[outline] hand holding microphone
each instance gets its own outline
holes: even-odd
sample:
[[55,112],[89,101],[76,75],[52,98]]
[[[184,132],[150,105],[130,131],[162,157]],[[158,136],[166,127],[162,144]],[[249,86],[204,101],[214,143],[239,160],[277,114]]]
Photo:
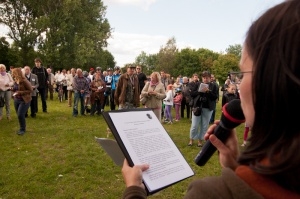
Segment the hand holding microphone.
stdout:
[[[230,135],[232,130],[233,129],[245,121],[244,115],[240,105],[240,101],[239,99],[235,99],[224,105],[222,109],[223,112],[219,123],[214,130],[214,135],[209,139],[214,139],[216,135],[216,137],[223,142],[225,142]],[[200,166],[204,166],[205,164],[210,158],[216,150],[216,147],[212,144],[210,140],[208,140],[205,144],[202,149],[198,154],[195,159],[195,163]]]

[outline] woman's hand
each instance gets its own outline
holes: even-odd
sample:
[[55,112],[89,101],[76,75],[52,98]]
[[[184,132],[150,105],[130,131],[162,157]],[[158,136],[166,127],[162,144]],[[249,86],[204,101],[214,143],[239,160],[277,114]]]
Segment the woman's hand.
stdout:
[[219,160],[222,167],[227,167],[232,169],[235,170],[238,165],[237,158],[239,154],[239,151],[238,142],[235,129],[232,130],[228,138],[224,143],[220,140],[213,134],[214,130],[219,123],[219,121],[215,121],[215,123],[209,127],[204,137],[206,141],[208,138],[212,144],[216,147],[219,152]]
[[122,171],[123,176],[126,186],[127,187],[134,186],[138,186],[144,189],[145,189],[144,185],[142,182],[142,172],[147,170],[149,167],[149,165],[148,164],[136,165],[132,167],[130,167],[126,159],[125,159],[123,164]]

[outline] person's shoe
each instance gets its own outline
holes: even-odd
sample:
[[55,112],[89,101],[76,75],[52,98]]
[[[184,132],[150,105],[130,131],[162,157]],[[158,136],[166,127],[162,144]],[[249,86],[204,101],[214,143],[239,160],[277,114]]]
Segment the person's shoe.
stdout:
[[20,130],[16,133],[19,135],[24,135],[25,133],[25,131]]
[[25,115],[26,119],[28,116],[27,112]]
[[174,122],[171,121],[167,122],[167,124],[174,124],[172,123]]
[[9,116],[7,116],[8,121],[11,121],[11,117]]
[[36,118],[36,114],[31,114],[32,119],[33,118]]
[[246,146],[247,142],[245,140],[241,146],[244,147]]
[[48,113],[47,110],[42,111],[45,113]]
[[78,115],[77,114],[73,114],[73,117],[77,117]]
[[192,146],[192,143],[188,143],[188,146]]
[[199,144],[198,142],[197,147],[202,147],[203,146],[200,142]]

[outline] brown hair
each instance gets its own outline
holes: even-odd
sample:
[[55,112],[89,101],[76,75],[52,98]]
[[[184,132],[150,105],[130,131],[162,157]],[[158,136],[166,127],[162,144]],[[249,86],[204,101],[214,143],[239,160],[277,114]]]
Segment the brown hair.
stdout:
[[[299,194],[300,192],[300,157],[297,153],[300,145],[300,138],[299,117],[295,116],[299,114],[300,108],[299,97],[300,99],[300,4],[300,0],[288,0],[270,9],[252,24],[248,31],[244,46],[253,62],[253,77],[252,84],[253,102],[255,113],[255,118],[251,131],[250,144],[241,155],[239,159],[239,163],[248,165],[256,172],[267,176],[283,187]],[[267,165],[262,163],[263,159],[269,162]]]

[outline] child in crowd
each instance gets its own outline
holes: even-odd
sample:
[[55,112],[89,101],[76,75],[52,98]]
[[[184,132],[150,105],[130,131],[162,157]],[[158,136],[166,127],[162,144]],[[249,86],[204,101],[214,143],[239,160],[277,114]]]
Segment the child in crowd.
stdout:
[[175,117],[175,121],[179,121],[180,120],[180,116],[181,104],[183,97],[182,92],[180,88],[176,88],[178,89],[175,89],[175,95],[173,100],[175,107],[176,116]]
[[222,99],[222,107],[227,103],[234,99],[238,99],[238,95],[236,93],[237,88],[235,84],[232,83],[228,85],[227,91],[224,95]]
[[166,97],[163,101],[163,102],[165,106],[165,118],[164,122],[169,123],[167,124],[171,124],[173,123],[172,120],[171,109],[173,105],[173,97],[174,99],[173,90],[173,86],[174,85],[170,84],[167,86]]

